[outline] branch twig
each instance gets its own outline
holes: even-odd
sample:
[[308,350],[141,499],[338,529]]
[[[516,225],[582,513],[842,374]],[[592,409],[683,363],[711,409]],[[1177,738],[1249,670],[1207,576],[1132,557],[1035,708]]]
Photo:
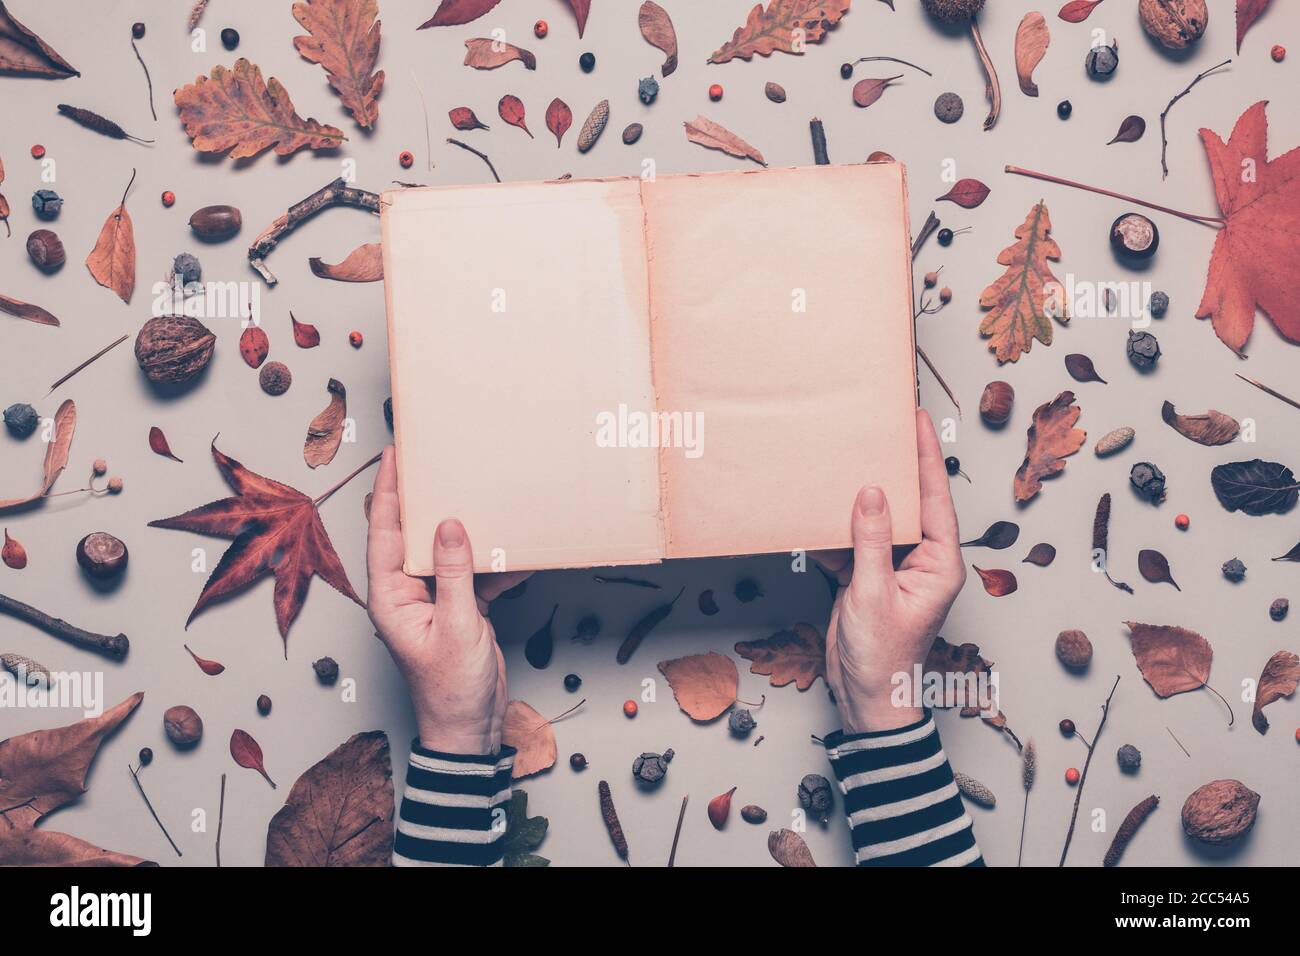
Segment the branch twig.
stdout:
[[453,138],[448,138],[447,142],[466,150],[482,159],[488,167],[492,174],[496,182],[500,183],[501,180],[494,166],[489,158],[486,154],[463,142]]
[[182,852],[171,837],[166,828],[158,816],[141,783],[137,770],[128,765],[128,769],[151,815],[179,858],[183,857]]
[[667,864],[667,868],[673,868],[679,840],[689,797],[689,793],[683,797],[670,852],[670,856]]
[[1219,217],[1211,217],[1192,214],[1098,187],[1091,186],[1066,179],[1012,165],[1008,165],[1003,168],[1006,173],[1026,176],[1044,181],[1076,188],[1133,203],[1191,221],[1206,224],[1226,225],[1226,220]]
[[1172,98],[1160,115],[1160,124],[1162,144],[1161,154],[1162,178],[1167,179],[1168,173],[1167,158],[1167,149],[1168,143],[1166,131],[1166,117],[1176,102],[1190,93],[1193,87],[1211,74],[1232,62],[1230,58],[1204,71],[1196,76],[1186,88]]
[[1069,826],[1058,866],[1064,867],[1074,830],[1083,790],[1085,785],[1090,763],[1095,751],[1095,746],[1099,739],[1107,718],[1110,704],[1120,679],[1118,674],[1104,705],[1102,716],[1097,729],[1092,739],[1092,744],[1088,746],[1088,752],[1080,778],[1075,798]]
[[105,635],[83,630],[13,598],[0,594],[0,612],[15,617],[41,629],[54,636],[90,651],[118,660],[124,659],[129,649],[129,639],[123,634]]
[[276,285],[278,280],[265,264],[265,260],[283,238],[305,221],[325,209],[336,206],[355,208],[374,213],[379,211],[379,194],[346,185],[346,180],[340,177],[293,206],[280,216],[257,237],[249,248],[248,257],[251,265],[271,287]]
[[810,122],[810,130],[815,165],[830,165],[824,126],[822,120],[815,117]]
[[60,386],[123,342],[127,340],[128,335],[123,335],[93,355],[60,378],[52,384],[47,395],[54,392]]
[[1235,373],[1238,378],[1293,407],[1300,409],[1300,403],[1269,387],[1254,379],[1249,378],[1239,373]]
[[224,816],[224,800],[226,781],[226,774],[222,772],[221,781],[219,803],[219,813],[215,847],[216,863],[217,868],[221,868],[221,839]]

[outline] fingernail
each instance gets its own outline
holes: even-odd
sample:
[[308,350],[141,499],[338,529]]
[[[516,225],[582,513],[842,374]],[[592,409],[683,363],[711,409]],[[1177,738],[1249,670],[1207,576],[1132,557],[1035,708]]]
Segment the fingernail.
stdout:
[[442,522],[437,528],[437,540],[439,545],[445,548],[457,548],[465,543],[465,529],[458,519],[449,519]]
[[877,516],[883,512],[885,500],[883,492],[878,486],[872,485],[860,490],[857,501],[857,508],[864,516]]

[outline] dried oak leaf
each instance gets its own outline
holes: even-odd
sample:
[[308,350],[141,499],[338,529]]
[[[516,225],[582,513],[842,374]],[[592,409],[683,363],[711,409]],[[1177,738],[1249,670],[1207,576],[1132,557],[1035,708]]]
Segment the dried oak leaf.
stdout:
[[328,264],[318,257],[309,258],[309,266],[314,275],[318,277],[348,282],[371,282],[383,280],[382,245],[378,243],[368,243],[355,248],[343,261],[336,264]]
[[1230,443],[1239,435],[1240,427],[1238,421],[1226,414],[1212,409],[1201,415],[1181,415],[1176,413],[1175,407],[1170,401],[1164,401],[1161,412],[1163,421],[1185,437],[1202,445],[1215,446]]
[[47,496],[58,478],[66,467],[75,430],[77,417],[76,408],[72,400],[68,399],[63,402],[57,410],[53,420],[54,431],[51,440],[47,443],[43,466],[43,477],[40,489],[33,494],[20,498],[0,500],[0,512],[25,507]]
[[304,448],[304,458],[309,467],[313,468],[330,463],[335,457],[342,442],[344,422],[346,418],[346,391],[343,385],[332,377],[327,384],[327,390],[330,395],[330,403],[309,423]]
[[992,310],[982,319],[980,334],[990,339],[989,346],[1000,363],[1017,361],[1021,354],[1030,352],[1034,338],[1049,346],[1053,337],[1052,319],[1064,324],[1069,322],[1068,309],[1060,293],[1062,287],[1051,271],[1049,260],[1060,260],[1061,248],[1049,235],[1051,224],[1047,208],[1041,201],[1031,209],[1025,221],[1014,233],[1018,241],[1000,252],[996,262],[1008,267],[1004,275],[981,292],[980,307]]
[[783,828],[770,832],[767,841],[769,852],[773,859],[783,867],[806,868],[816,866],[810,850],[802,837],[790,829]]
[[365,605],[353,589],[321,521],[316,502],[295,489],[251,472],[236,460],[221,453],[213,443],[212,454],[217,467],[236,495],[221,499],[176,516],[151,522],[148,526],[189,531],[233,540],[206,582],[186,623],[186,627],[205,608],[246,588],[267,574],[275,575],[274,601],[277,623],[286,651],[289,628],[303,606],[313,576],[318,576],[361,607]]
[[1074,404],[1074,393],[1068,390],[1061,393],[1053,400],[1040,406],[1034,413],[1032,423],[1028,431],[1028,445],[1025,459],[1016,473],[1014,483],[1015,499],[1021,503],[1028,502],[1040,492],[1042,479],[1056,475],[1066,467],[1065,458],[1076,453],[1086,440],[1086,431],[1074,427],[1082,410]]
[[1240,54],[1242,43],[1247,32],[1268,7],[1272,0],[1236,0],[1236,43],[1237,53]]
[[699,114],[694,120],[683,123],[688,139],[692,142],[710,149],[717,149],[735,157],[751,159],[763,166],[767,165],[761,153],[747,142],[723,126]]
[[2,295],[0,295],[0,311],[18,318],[33,322],[37,324],[49,326],[60,326],[59,319],[41,307]]
[[292,6],[293,16],[309,35],[295,37],[293,42],[298,53],[309,61],[322,65],[327,73],[329,84],[361,128],[370,129],[377,122],[379,110],[376,101],[386,78],[383,71],[373,72],[380,49],[381,25],[376,19],[378,12],[378,0],[301,0]]
[[252,157],[273,146],[277,155],[286,156],[304,148],[315,150],[334,149],[347,139],[340,129],[298,116],[287,92],[276,78],[264,81],[260,68],[240,57],[231,69],[218,65],[213,67],[210,76],[199,76],[196,81],[177,90],[173,96],[183,124],[196,150],[207,153],[227,152],[234,159]]
[[136,248],[132,221],[123,201],[105,221],[94,247],[86,259],[86,265],[97,282],[117,294],[124,302],[129,303],[135,284],[136,262]]
[[528,793],[522,790],[513,790],[507,812],[503,865],[507,867],[549,867],[550,860],[531,852],[539,847],[545,837],[549,824],[548,818],[539,816],[530,818],[527,814]]
[[739,679],[738,669],[730,657],[714,652],[658,662],[658,668],[667,680],[679,706],[691,719],[702,722],[713,720],[728,710],[737,698]]
[[1282,650],[1275,653],[1266,664],[1258,681],[1252,715],[1252,724],[1260,734],[1266,733],[1269,727],[1269,721],[1262,711],[1264,707],[1278,699],[1291,696],[1300,684],[1300,657],[1289,651]]
[[557,745],[554,730],[550,722],[526,702],[519,700],[510,700],[507,705],[502,732],[502,743],[516,749],[517,753],[512,772],[512,779],[520,779],[547,770],[555,764],[557,757]]
[[664,53],[666,57],[660,73],[666,78],[676,70],[678,63],[678,47],[675,29],[667,12],[653,0],[645,0],[638,12],[638,22],[641,33],[646,41]]
[[1268,161],[1266,100],[1249,107],[1239,118],[1226,145],[1212,130],[1201,128],[1200,135],[1210,163],[1217,200],[1226,223],[1216,237],[1203,296],[1196,317],[1210,318],[1217,337],[1240,355],[1254,327],[1256,305],[1268,316],[1279,333],[1287,340],[1300,344],[1300,289],[1295,281],[1295,238],[1300,232],[1300,148],[1293,149],[1276,159]]
[[1037,11],[1026,14],[1019,24],[1015,39],[1015,61],[1019,85],[1023,93],[1032,97],[1038,96],[1039,90],[1032,77],[1033,72],[1043,58],[1050,43],[1050,33],[1045,18]]
[[293,785],[284,806],[275,814],[268,827],[265,861],[267,867],[385,867],[390,864],[393,840],[394,792],[388,737],[382,730],[356,734],[302,774]]
[[530,51],[499,40],[484,38],[474,38],[464,41],[467,49],[464,65],[483,70],[495,69],[515,60],[519,60],[529,70],[536,70],[536,58]]
[[1198,689],[1207,684],[1214,652],[1208,641],[1196,632],[1177,626],[1125,622],[1130,631],[1131,649],[1143,677],[1159,697],[1163,698]]
[[82,75],[37,35],[13,17],[7,10],[4,1],[0,0],[0,74],[54,78],[59,79]]
[[790,629],[783,629],[760,641],[737,643],[733,648],[739,656],[751,662],[750,673],[770,676],[770,684],[775,687],[785,686],[793,682],[800,691],[808,690],[818,677],[825,678],[825,640],[821,631],[805,623],[797,623]]
[[501,0],[442,0],[431,18],[416,29],[423,29],[440,26],[454,26],[469,23],[484,15],[496,6]]
[[18,867],[34,866],[47,867],[155,867],[157,863],[131,855],[103,849],[66,833],[37,830],[0,830],[0,865]]
[[766,57],[776,51],[802,54],[805,44],[821,43],[829,28],[837,24],[850,8],[851,0],[769,0],[765,11],[761,2],[753,7],[744,25],[736,29],[731,39],[710,56],[708,63],[721,64],[737,57],[748,61],[756,54]]

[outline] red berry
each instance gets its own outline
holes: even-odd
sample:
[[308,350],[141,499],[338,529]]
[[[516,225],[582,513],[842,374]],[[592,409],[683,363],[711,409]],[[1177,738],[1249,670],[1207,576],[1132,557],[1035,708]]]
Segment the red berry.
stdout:
[[353,331],[349,333],[349,343],[355,348],[360,348],[363,343],[363,335],[358,331]]
[[163,192],[161,196],[161,201],[164,206],[169,208],[174,205],[176,198],[173,191],[168,190]]
[[549,26],[545,20],[538,20],[534,26],[534,34],[539,39],[545,38],[549,31]]
[[1078,784],[1081,776],[1078,769],[1071,767],[1066,770],[1065,775],[1066,783],[1072,786]]
[[1175,519],[1175,525],[1180,530],[1187,530],[1190,524],[1190,519],[1188,515],[1184,514],[1178,514]]
[[399,155],[399,163],[402,168],[410,168],[414,162],[413,154],[409,151],[402,151]]
[[1296,730],[1295,735],[1297,742],[1300,743],[1300,728],[1299,726]]
[[638,706],[636,701],[632,699],[627,699],[623,705],[623,712],[628,718],[632,718],[636,716],[638,712]]
[[46,149],[43,145],[38,143],[31,146],[30,153],[33,158],[40,159],[46,155]]
[[1281,45],[1274,45],[1271,49],[1270,54],[1273,61],[1279,63],[1284,60],[1287,52],[1285,47]]
[[1062,735],[1068,738],[1073,736],[1077,730],[1074,723],[1070,718],[1064,718],[1059,723],[1059,729]]
[[709,98],[713,101],[719,101],[723,95],[723,87],[719,84],[714,84],[710,85],[708,92]]

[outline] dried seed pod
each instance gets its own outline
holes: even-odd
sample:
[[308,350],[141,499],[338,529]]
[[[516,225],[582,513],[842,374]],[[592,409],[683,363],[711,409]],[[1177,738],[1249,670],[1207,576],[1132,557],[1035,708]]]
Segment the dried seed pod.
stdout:
[[332,658],[327,656],[319,659],[311,664],[320,684],[328,686],[334,685],[339,677],[339,664]]
[[1114,74],[1118,67],[1119,62],[1117,41],[1108,46],[1100,45],[1092,47],[1088,52],[1085,59],[1085,68],[1088,75],[1094,80],[1107,80]]
[[774,82],[766,82],[764,89],[765,95],[771,101],[778,104],[786,102],[787,97],[786,91],[783,86]]
[[1208,20],[1208,12],[1205,0],[1139,0],[1139,11],[1141,22],[1146,32],[1168,49],[1182,50],[1198,41],[1204,33]]
[[1289,600],[1286,598],[1277,598],[1271,604],[1269,610],[1269,616],[1274,622],[1279,622],[1285,619],[1289,611]]
[[257,711],[263,716],[269,715],[272,709],[272,700],[268,695],[262,694],[257,698],[256,703]]
[[747,737],[757,725],[749,709],[736,709],[730,714],[728,720],[728,728],[732,735],[743,739]]
[[980,399],[979,412],[982,420],[991,427],[1002,427],[1010,419],[1014,402],[1014,388],[1006,381],[993,381],[986,385]]
[[643,753],[634,759],[631,772],[638,783],[648,787],[654,787],[661,783],[667,773],[668,765],[674,757],[674,751],[670,748],[662,754],[652,752]]
[[577,142],[578,150],[584,154],[593,147],[603,131],[608,121],[609,113],[609,103],[607,99],[599,102],[593,109],[582,126]]
[[738,788],[733,786],[730,790],[716,796],[710,800],[707,806],[707,816],[715,829],[721,831],[725,826],[728,819],[733,795]]
[[17,438],[27,438],[34,432],[40,421],[39,415],[32,405],[25,403],[15,403],[5,408],[3,415],[4,423],[12,435]]
[[1161,355],[1161,351],[1157,338],[1151,333],[1143,331],[1130,331],[1126,348],[1127,355],[1132,364],[1140,370],[1145,371],[1154,367]]
[[1083,631],[1074,629],[1060,631],[1055,643],[1055,653],[1062,664],[1069,668],[1077,670],[1085,668],[1090,663],[1093,653],[1092,644]]
[[185,748],[194,746],[201,740],[203,732],[202,720],[194,709],[185,705],[176,705],[165,711],[163,719],[165,732],[169,740],[178,747]]
[[768,816],[767,811],[760,806],[751,804],[741,808],[740,815],[743,820],[748,823],[757,825],[766,821]]
[[1094,450],[1097,457],[1105,457],[1116,453],[1127,447],[1133,440],[1135,436],[1135,430],[1127,425],[1110,431],[1098,441]]
[[32,232],[26,240],[26,249],[30,259],[42,272],[53,273],[63,266],[66,261],[66,251],[57,234],[47,229],[39,229]]
[[617,854],[622,860],[627,860],[629,855],[629,848],[614,806],[611,789],[607,781],[601,780],[598,784],[598,791],[601,815]]
[[1132,466],[1130,473],[1130,482],[1140,495],[1155,503],[1162,501],[1166,495],[1166,478],[1162,471],[1155,465],[1149,462],[1139,462]]
[[1110,868],[1117,865],[1125,849],[1141,824],[1157,807],[1159,800],[1158,796],[1152,794],[1134,807],[1126,816],[1118,830],[1103,860],[1103,866]]
[[11,537],[7,528],[3,531],[4,539],[3,545],[0,549],[0,558],[7,567],[16,570],[22,570],[27,566],[28,556],[25,547],[17,540]]
[[1205,784],[1189,795],[1182,808],[1182,823],[1185,833],[1192,838],[1211,845],[1221,845],[1230,843],[1249,832],[1255,824],[1260,795],[1236,779],[1221,779]]
[[641,137],[643,133],[643,126],[639,123],[631,123],[622,131],[622,140],[624,144],[631,145],[637,142]]
[[1239,582],[1244,579],[1247,569],[1243,562],[1235,557],[1223,563],[1221,570],[1224,577],[1233,582]]
[[1117,762],[1120,770],[1126,773],[1136,773],[1140,767],[1142,758],[1140,750],[1132,744],[1125,744],[1117,749]]
[[1123,257],[1138,260],[1150,258],[1156,251],[1159,245],[1159,232],[1154,222],[1146,216],[1133,212],[1120,215],[1112,224],[1109,235],[1112,248]]
[[946,92],[941,94],[936,98],[933,108],[935,116],[943,123],[951,124],[960,120],[964,113],[964,104],[962,98],[956,92]]
[[89,576],[99,579],[106,579],[116,576],[126,568],[129,557],[128,549],[121,540],[106,532],[95,532],[85,536],[77,545],[76,554],[77,562]]
[[996,804],[996,797],[985,785],[972,777],[960,772],[954,772],[954,781],[960,793],[978,805],[988,808],[993,808]]
[[815,773],[804,775],[797,788],[797,796],[800,806],[820,822],[825,823],[834,804],[834,798],[830,783],[824,776]]
[[0,668],[12,674],[17,681],[25,686],[50,686],[50,674],[48,669],[34,660],[20,654],[6,653],[0,655]]
[[284,363],[274,361],[264,364],[259,374],[259,384],[263,391],[272,396],[279,396],[287,392],[292,382],[292,374]]
[[171,386],[184,384],[197,376],[210,362],[215,346],[216,336],[197,320],[187,316],[167,315],[149,319],[141,329],[135,341],[135,356],[140,367],[152,383]]
[[216,242],[231,238],[238,233],[242,225],[242,214],[237,207],[226,205],[210,205],[193,212],[189,220],[189,226],[198,238],[210,242]]
[[651,105],[655,100],[659,92],[659,84],[657,80],[654,76],[649,76],[640,80],[638,84],[638,96],[641,102],[645,105]]

